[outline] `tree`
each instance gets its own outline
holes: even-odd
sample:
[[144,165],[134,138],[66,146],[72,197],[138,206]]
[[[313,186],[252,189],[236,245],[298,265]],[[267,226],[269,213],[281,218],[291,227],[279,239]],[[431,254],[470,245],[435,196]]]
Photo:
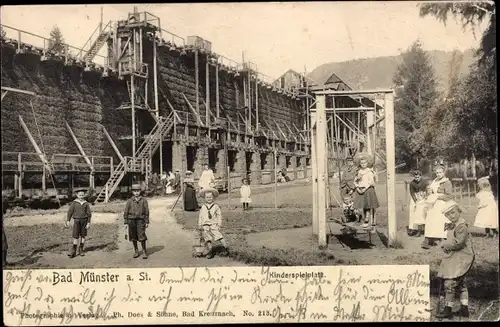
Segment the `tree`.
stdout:
[[422,122],[426,121],[426,117],[435,104],[438,95],[437,90],[437,84],[433,67],[427,54],[423,49],[421,43],[417,40],[404,52],[401,55],[401,62],[398,66],[393,78],[393,82],[396,88],[396,100],[395,104],[396,160],[405,162],[407,167],[411,167],[417,159],[427,155],[428,149],[426,130]]
[[468,27],[472,28],[473,33],[475,27],[483,22],[484,20],[489,19],[488,26],[482,35],[480,48],[477,51],[479,58],[478,64],[488,64],[491,57],[491,61],[495,66],[496,72],[496,19],[495,2],[460,2],[447,2],[427,3],[420,5],[420,17],[431,15],[435,17],[440,21],[446,24],[449,14],[456,18],[460,17],[461,22],[464,29]]
[[49,41],[48,50],[51,51],[58,53],[63,54],[65,53],[66,49],[64,38],[61,31],[58,27],[57,25],[52,28],[52,29],[50,33],[50,37]]
[[483,33],[479,48],[476,52],[477,60],[468,76],[454,84],[447,97],[447,101],[440,106],[440,110],[435,111],[427,123],[428,130],[439,129],[447,132],[434,133],[432,142],[433,146],[444,153],[448,158],[457,160],[473,154],[477,157],[490,160],[498,156],[496,137],[497,133],[496,62],[496,17],[495,4],[491,2],[457,2],[453,3],[427,3],[420,6],[420,16],[431,15],[446,24],[449,15],[460,17],[463,27],[475,27],[489,18],[488,25]]

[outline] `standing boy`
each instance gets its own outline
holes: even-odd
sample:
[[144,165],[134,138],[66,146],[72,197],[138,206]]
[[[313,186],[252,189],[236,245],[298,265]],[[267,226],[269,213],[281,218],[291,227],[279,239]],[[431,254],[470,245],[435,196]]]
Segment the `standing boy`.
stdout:
[[446,202],[442,212],[450,222],[445,225],[447,232],[447,238],[441,246],[444,253],[443,258],[439,267],[437,277],[441,278],[443,282],[445,291],[445,305],[444,310],[436,314],[436,318],[452,318],[453,315],[452,310],[456,294],[459,293],[461,306],[458,314],[463,317],[469,318],[468,301],[468,293],[466,277],[474,261],[475,255],[468,229],[467,223],[461,216],[462,209],[457,203],[451,200]]
[[88,190],[83,189],[79,189],[75,191],[77,197],[70,205],[67,215],[67,219],[64,226],[69,227],[69,223],[72,218],[74,221],[72,233],[73,241],[72,249],[68,255],[69,257],[74,258],[77,254],[77,249],[79,241],[80,240],[79,248],[78,253],[80,256],[84,256],[84,249],[85,237],[87,236],[87,232],[90,226],[91,218],[92,214],[90,204],[85,200],[85,196]]
[[136,258],[140,256],[137,241],[141,242],[143,254],[143,260],[148,258],[146,243],[147,239],[146,232],[149,222],[149,209],[147,200],[141,196],[141,185],[136,184],[131,187],[133,195],[126,203],[124,214],[124,224],[128,225],[129,239],[133,244],[135,250],[133,257]]

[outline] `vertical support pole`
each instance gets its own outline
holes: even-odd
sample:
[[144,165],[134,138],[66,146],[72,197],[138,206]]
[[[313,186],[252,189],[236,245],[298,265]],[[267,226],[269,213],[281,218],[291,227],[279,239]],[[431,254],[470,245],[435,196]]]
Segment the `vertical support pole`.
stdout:
[[103,21],[103,8],[101,5],[101,10],[100,23],[99,27],[100,33],[102,33]]
[[321,247],[326,246],[326,175],[325,177],[326,169],[325,164],[326,136],[326,106],[325,95],[317,95],[316,126],[317,131],[316,140],[316,146],[317,164],[318,170],[317,174],[318,182],[318,208],[317,206],[318,214],[318,245]]
[[278,209],[277,196],[277,179],[278,181],[277,168],[278,165],[277,160],[277,150],[274,150],[274,156],[273,154],[274,164],[274,205],[275,209]]
[[210,60],[209,55],[207,55],[206,60],[206,102],[205,123],[207,127],[207,129],[210,125],[210,84],[209,73],[210,69],[209,60]]
[[311,154],[312,176],[312,180],[313,192],[312,190],[313,202],[313,235],[318,235],[318,183],[317,166],[316,135],[316,128],[315,124],[316,120],[316,113],[311,113],[311,118],[310,122],[311,126],[310,132],[311,132],[310,138],[311,144]]
[[386,143],[386,152],[387,156],[386,160],[387,164],[387,196],[388,218],[389,245],[395,241],[397,229],[396,211],[395,178],[395,142],[394,119],[394,93],[386,93],[384,101],[385,103],[385,121]]
[[371,132],[372,128],[369,127],[372,126],[375,121],[374,116],[375,113],[372,111],[367,111],[366,114],[366,122],[365,131],[367,142],[366,147],[367,145],[367,152],[373,155],[374,155],[374,150],[373,137]]
[[[196,92],[195,90],[196,104],[196,110],[198,114],[199,112],[199,52],[197,48],[195,51],[195,86]],[[186,116],[186,120],[185,121],[187,126],[188,121]]]
[[45,165],[43,165],[42,172],[42,189],[45,193],[46,189],[46,169]]
[[231,208],[231,191],[230,174],[230,166],[227,166],[227,183],[228,201],[228,208]]
[[134,79],[134,75],[131,75],[130,79],[131,83],[131,105],[132,125],[132,156],[135,160],[136,146],[136,124],[135,103],[135,90]]
[[255,85],[255,103],[256,119],[255,124],[256,130],[259,130],[259,115],[258,98],[259,94],[258,89],[258,79],[256,76]]
[[220,116],[220,101],[219,94],[220,96],[219,85],[219,68],[218,61],[215,66],[215,71],[216,89],[216,117],[219,118]]
[[18,197],[21,198],[22,196],[22,190],[23,186],[22,179],[23,181],[22,163],[22,157],[21,153],[18,153],[18,169],[19,173],[18,184]]
[[[153,67],[154,89],[155,111],[155,113],[156,117],[158,122],[159,120],[159,107],[158,92],[157,59],[157,44],[156,40],[154,40],[153,44]],[[164,137],[160,136],[159,153],[160,158],[159,159],[159,168],[160,176],[163,172],[163,138]],[[174,132],[174,138],[175,136],[175,130]],[[175,128],[175,123],[174,125],[174,130]],[[147,95],[147,91],[146,89],[146,93]],[[174,118],[175,120],[175,115]]]
[[93,166],[94,167],[95,167],[94,164],[95,161],[93,156],[92,158],[91,156],[91,160],[92,170],[90,174],[89,180],[90,188],[93,189],[95,188],[95,174]]

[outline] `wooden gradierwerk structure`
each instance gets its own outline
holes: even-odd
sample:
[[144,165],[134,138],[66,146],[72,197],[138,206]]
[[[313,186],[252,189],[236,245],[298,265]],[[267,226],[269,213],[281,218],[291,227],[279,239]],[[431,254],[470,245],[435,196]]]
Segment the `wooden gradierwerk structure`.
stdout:
[[[97,193],[97,202],[107,202],[112,195],[129,187],[133,180],[148,181],[150,174],[179,169],[182,175],[186,170],[194,171],[195,177],[199,177],[204,164],[209,164],[217,176],[230,180],[232,187],[239,187],[242,177],[249,175],[253,184],[265,184],[274,182],[274,153],[279,169],[285,168],[291,180],[311,177],[310,113],[315,107],[315,92],[323,89],[350,90],[349,86],[333,74],[327,82],[317,83],[292,70],[275,80],[258,71],[256,65],[248,61],[236,62],[213,51],[211,42],[197,36],[184,38],[162,29],[159,17],[147,12],[140,12],[135,8],[124,20],[105,24],[101,22],[82,49],[65,44],[62,51],[51,49],[49,39],[12,27],[1,25],[6,34],[2,39],[2,149],[3,191],[12,191],[15,197],[29,197],[36,190],[44,196],[59,197],[65,188],[70,195],[74,186],[91,186]],[[375,117],[366,114],[376,104],[367,98],[345,96],[336,98],[337,113],[328,123],[331,127],[328,140],[330,173],[336,169],[349,153],[362,150],[366,145],[367,124],[373,125]],[[41,181],[27,183],[27,174],[42,176]]]

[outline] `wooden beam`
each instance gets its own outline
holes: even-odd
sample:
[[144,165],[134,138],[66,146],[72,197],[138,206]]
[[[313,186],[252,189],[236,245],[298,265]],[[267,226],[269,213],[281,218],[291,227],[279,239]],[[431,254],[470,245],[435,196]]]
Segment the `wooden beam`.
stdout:
[[280,132],[283,136],[286,142],[287,140],[288,142],[288,138],[281,128],[277,122],[273,119],[273,121],[278,128]]
[[295,140],[297,143],[297,138],[294,134],[294,133],[288,125],[285,125],[285,126],[288,130],[292,136]]
[[[372,107],[345,107],[341,108],[325,108],[325,111],[328,112],[332,112],[334,111],[338,113],[341,112],[361,112],[374,111],[374,108]],[[311,109],[311,112],[314,112],[315,110],[316,109]]]
[[[36,95],[35,93],[31,91],[27,91],[15,88],[1,86],[1,90],[5,91],[9,91],[19,93],[35,96]],[[3,100],[3,96],[2,94],[2,98]]]
[[203,123],[199,114],[193,106],[192,106],[187,98],[184,93],[181,93],[184,99],[188,105],[190,109],[195,116],[197,120],[199,126],[205,127],[205,125]]
[[167,103],[171,110],[174,114],[176,120],[181,123],[183,122],[179,115],[178,116],[177,110],[174,109],[174,108],[168,99],[167,97],[166,99]]
[[273,134],[275,138],[275,139],[279,140],[279,138],[277,134],[276,134],[274,130],[269,124],[267,120],[264,120],[264,122],[267,127]]
[[104,126],[105,125],[101,125],[102,129],[103,129],[104,133],[111,145],[115,152],[119,158],[122,163],[124,160],[124,159],[115,143],[114,142],[112,138]]
[[86,154],[83,148],[78,140],[76,136],[67,122],[68,121],[64,121],[66,127],[82,156],[83,156],[86,162],[91,169],[92,170],[94,170],[94,168],[90,160]]
[[319,95],[334,95],[338,96],[347,95],[366,95],[387,94],[395,92],[391,89],[381,89],[377,90],[342,90],[344,91],[328,90],[318,91],[314,92],[314,94]]
[[292,123],[292,125],[299,134],[301,138],[305,141],[307,141],[305,137],[304,137],[302,133],[294,123]]
[[323,247],[327,245],[326,234],[326,194],[327,190],[326,185],[328,179],[325,159],[326,155],[326,114],[325,109],[326,105],[325,96],[317,97],[318,106],[317,104],[318,111],[316,117],[317,124],[316,139],[316,154],[317,158],[316,162],[317,168],[318,192],[317,190],[318,230],[318,246]]
[[395,182],[396,178],[395,159],[395,141],[394,118],[394,95],[392,91],[390,93],[386,93],[384,101],[385,127],[386,138],[387,180],[387,193],[388,215],[388,224],[389,244],[392,245],[396,240],[397,227],[396,206],[396,197]]
[[[217,118],[209,108],[207,108],[207,106],[206,102],[202,99],[202,102],[205,107],[205,108],[209,110],[209,114],[213,119],[214,117],[214,121]],[[208,121],[210,121],[209,119]],[[207,126],[209,126],[208,124]]]
[[51,168],[50,164],[45,155],[40,149],[24,121],[21,115],[19,115],[19,120],[21,125],[28,137],[35,150],[41,161],[47,168],[51,173]]

